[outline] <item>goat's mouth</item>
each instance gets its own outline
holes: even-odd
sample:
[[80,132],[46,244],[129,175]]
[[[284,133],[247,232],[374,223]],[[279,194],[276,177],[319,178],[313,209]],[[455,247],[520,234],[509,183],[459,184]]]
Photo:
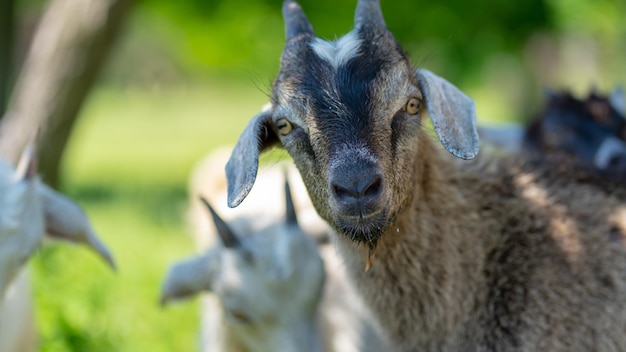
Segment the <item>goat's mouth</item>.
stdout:
[[389,218],[387,211],[383,210],[366,216],[336,216],[337,230],[344,235],[348,236],[353,241],[363,243],[374,244],[378,241],[389,225]]

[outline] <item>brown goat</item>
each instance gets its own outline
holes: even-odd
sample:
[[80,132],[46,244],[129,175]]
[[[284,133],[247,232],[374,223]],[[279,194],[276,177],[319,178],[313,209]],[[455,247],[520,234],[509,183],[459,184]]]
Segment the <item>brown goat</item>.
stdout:
[[283,6],[287,36],[278,77],[273,87],[271,108],[255,116],[240,136],[227,167],[230,206],[237,206],[248,193],[256,177],[259,153],[271,145],[282,145],[294,159],[318,213],[336,230],[335,241],[352,279],[399,351],[626,351],[626,189],[616,183],[596,182],[593,176],[544,159],[530,163],[522,157],[488,161],[460,162],[447,155],[423,128],[421,118],[423,107],[428,111],[438,136],[445,149],[458,158],[471,159],[479,152],[473,101],[454,86],[424,69],[415,70],[386,27],[377,0],[360,0],[356,10],[354,31],[332,43],[315,37],[312,27],[296,2],[286,0]]

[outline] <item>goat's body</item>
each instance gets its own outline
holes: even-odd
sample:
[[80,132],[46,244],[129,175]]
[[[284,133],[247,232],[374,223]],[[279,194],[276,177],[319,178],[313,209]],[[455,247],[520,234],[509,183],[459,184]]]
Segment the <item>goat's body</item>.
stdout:
[[30,288],[28,270],[23,268],[16,276],[8,288],[4,297],[0,302],[0,351],[5,352],[31,352],[36,351],[37,341]]
[[411,203],[382,236],[377,245],[371,269],[364,272],[369,249],[365,246],[357,246],[346,236],[337,236],[340,251],[358,288],[400,350],[442,351],[626,351],[626,190],[617,187],[605,189],[576,179],[559,168],[526,167],[507,161],[474,167],[442,160],[445,156],[431,146],[428,138],[423,138],[421,157],[416,159],[415,172],[418,180]]
[[[190,206],[188,219],[198,246],[202,252],[215,245],[219,240],[215,229],[198,200],[200,196],[206,197],[224,217],[238,234],[258,236],[261,229],[274,223],[281,221],[285,213],[283,202],[267,200],[276,199],[276,195],[282,183],[282,172],[279,167],[268,171],[267,177],[263,177],[264,183],[253,196],[254,201],[250,202],[246,207],[235,212],[225,207],[225,179],[222,170],[229,154],[219,150],[210,154],[206,159],[199,162],[191,176],[190,183]],[[284,351],[296,351],[300,348],[307,351],[321,351],[320,337],[314,320],[294,323],[287,326],[258,325],[245,327],[228,321],[222,304],[216,294],[203,294],[202,302],[201,350],[207,352],[229,351],[246,352],[268,352],[276,350],[277,345]],[[310,341],[306,346],[290,346],[289,341]],[[304,192],[296,192],[296,203],[300,203],[300,199]],[[280,339],[282,334],[302,337]],[[273,244],[258,244],[270,248]],[[292,176],[297,177],[297,173],[291,172]],[[297,186],[298,182],[291,182]]]
[[[278,350],[283,351],[326,351],[320,344],[321,340],[316,325],[309,322],[296,322],[292,325],[279,327],[261,326],[245,328],[235,328],[227,322],[219,302],[215,297],[203,297],[203,325],[200,350],[204,352],[273,352]],[[291,342],[296,340],[308,342],[295,347]],[[305,329],[296,329],[305,326]]]
[[372,352],[389,351],[390,347],[370,309],[365,303],[362,297],[348,276],[344,259],[340,256],[334,243],[330,243],[321,246],[321,254],[324,261],[327,277],[323,299],[320,305],[318,317],[319,329],[324,341],[324,351],[331,352]]
[[[523,155],[486,162],[458,162],[451,158],[473,159],[479,148],[474,101],[449,82],[424,69],[415,70],[391,33],[386,28],[378,0],[358,0],[353,32],[328,45],[321,43],[299,5],[291,0],[284,0],[283,9],[287,41],[281,57],[281,68],[274,84],[270,108],[254,116],[241,135],[227,165],[229,205],[235,207],[243,201],[255,181],[260,152],[278,143],[288,151],[298,168],[317,212],[337,231],[335,239],[350,276],[399,351],[626,351],[626,187],[601,179],[543,155],[525,162]],[[439,140],[449,156],[424,132],[422,112],[427,111]],[[613,158],[603,157],[601,161],[608,164]]]

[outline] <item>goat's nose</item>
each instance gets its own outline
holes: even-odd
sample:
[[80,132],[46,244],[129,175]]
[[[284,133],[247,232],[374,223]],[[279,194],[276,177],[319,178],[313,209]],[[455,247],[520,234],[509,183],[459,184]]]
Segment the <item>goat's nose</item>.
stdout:
[[350,178],[344,178],[331,182],[332,190],[336,199],[341,202],[350,203],[357,200],[363,202],[367,201],[369,199],[377,197],[381,190],[382,178],[379,174],[357,174]]

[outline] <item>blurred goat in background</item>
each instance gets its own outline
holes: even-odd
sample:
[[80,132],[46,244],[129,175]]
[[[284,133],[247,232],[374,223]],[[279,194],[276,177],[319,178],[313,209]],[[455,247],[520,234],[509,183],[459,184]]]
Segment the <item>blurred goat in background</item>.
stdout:
[[561,158],[565,164],[592,172],[608,179],[626,182],[626,120],[624,116],[626,106],[623,89],[617,88],[608,95],[603,95],[594,88],[584,100],[577,98],[567,91],[555,92],[551,91],[547,92],[547,102],[543,108],[525,129],[518,126],[496,127],[482,127],[479,132],[483,141],[509,151],[518,152],[522,150],[532,152],[538,157]]
[[[237,209],[226,208],[226,196],[224,166],[231,150],[218,150],[198,164],[191,176],[190,189],[191,204],[190,221],[202,254],[173,265],[163,285],[162,303],[191,297],[204,291],[212,293],[203,297],[201,351],[328,351],[347,352],[387,350],[386,341],[367,308],[346,276],[344,264],[337,254],[333,243],[328,243],[329,228],[314,211],[300,178],[293,167],[266,167],[259,173],[258,184],[251,193],[250,202]],[[284,185],[285,201],[281,202],[281,179],[288,179]],[[200,196],[207,197],[209,201],[198,201]],[[224,215],[224,221],[218,212]]]

